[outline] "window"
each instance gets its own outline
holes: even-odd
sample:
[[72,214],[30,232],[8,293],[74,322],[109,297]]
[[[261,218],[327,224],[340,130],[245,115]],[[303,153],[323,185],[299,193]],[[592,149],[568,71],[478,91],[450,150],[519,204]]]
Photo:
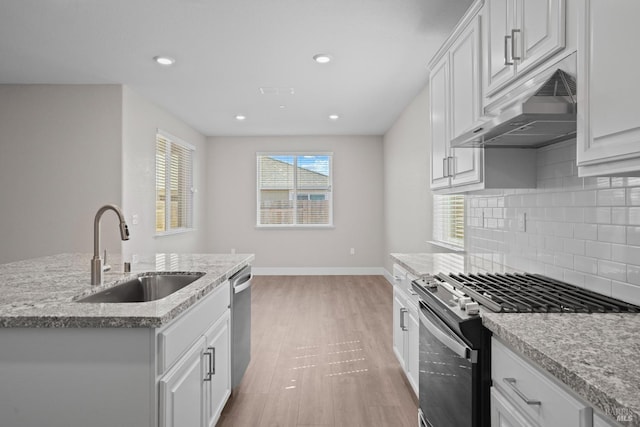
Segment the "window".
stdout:
[[332,210],[332,153],[308,154],[277,154],[257,153],[257,226],[331,226],[333,221]]
[[433,195],[433,237],[436,242],[459,249],[464,248],[464,196],[460,195]]
[[156,137],[156,234],[164,234],[188,230],[193,228],[193,147],[164,132],[158,130]]

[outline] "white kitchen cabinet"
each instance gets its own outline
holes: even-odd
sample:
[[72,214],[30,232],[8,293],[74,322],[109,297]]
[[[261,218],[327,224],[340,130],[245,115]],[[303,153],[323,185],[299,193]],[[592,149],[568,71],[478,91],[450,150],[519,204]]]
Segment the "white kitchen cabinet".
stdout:
[[591,427],[593,422],[593,411],[591,407],[570,393],[529,362],[508,348],[494,337],[491,341],[492,345],[491,364],[493,390],[491,398],[492,427],[503,425],[527,426],[530,419],[532,425],[547,426],[580,427]]
[[204,401],[205,427],[214,427],[223,409],[225,404],[231,393],[231,374],[230,351],[230,316],[227,312],[222,318],[205,333],[206,347],[204,351],[205,357],[205,364]]
[[522,413],[513,405],[509,401],[499,390],[494,387],[491,387],[491,395],[490,399],[491,411],[491,427],[535,427],[535,425],[531,423],[523,413]]
[[587,0],[580,3],[579,13],[578,56],[578,80],[577,159],[579,176],[640,176],[640,117],[636,103],[640,97],[640,85],[636,84],[640,59],[636,54],[640,31],[637,20],[640,15],[640,3],[636,0],[620,0],[615,3]]
[[202,360],[205,346],[205,340],[203,336],[193,346],[159,382],[160,392],[160,425],[164,427],[203,426],[203,400],[204,384],[203,380],[204,372]]
[[565,48],[566,21],[564,0],[486,0],[482,13],[483,21],[484,72],[483,87],[485,96],[490,97],[510,82],[533,69]]
[[476,126],[480,117],[481,99],[479,55],[480,44],[480,18],[475,9],[473,17],[460,31],[455,33],[454,39],[439,61],[432,67],[430,75],[430,105],[432,154],[431,159],[431,189],[444,189],[482,182],[482,149],[476,148],[455,149],[450,146],[450,141],[455,137]]
[[409,382],[417,396],[419,388],[419,375],[418,371],[419,365],[419,326],[417,300],[417,296],[408,293],[407,287],[414,278],[406,272],[394,265],[393,317],[393,350]]

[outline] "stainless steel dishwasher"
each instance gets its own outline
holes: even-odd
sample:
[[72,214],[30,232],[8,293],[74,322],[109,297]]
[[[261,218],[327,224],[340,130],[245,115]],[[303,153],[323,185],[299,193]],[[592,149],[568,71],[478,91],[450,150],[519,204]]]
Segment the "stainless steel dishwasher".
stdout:
[[232,391],[239,384],[246,370],[251,358],[251,281],[252,277],[251,270],[251,266],[246,266],[230,278],[231,306],[231,378]]

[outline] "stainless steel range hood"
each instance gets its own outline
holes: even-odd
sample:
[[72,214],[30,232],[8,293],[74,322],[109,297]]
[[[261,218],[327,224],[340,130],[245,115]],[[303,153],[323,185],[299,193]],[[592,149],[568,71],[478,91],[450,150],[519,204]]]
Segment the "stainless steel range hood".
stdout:
[[495,117],[491,117],[483,124],[458,137],[451,142],[452,147],[499,147],[522,148],[536,148],[555,143],[573,137],[576,132],[576,79],[561,69],[557,69],[552,75],[541,83],[529,82],[531,87],[518,96],[518,101],[501,110]]

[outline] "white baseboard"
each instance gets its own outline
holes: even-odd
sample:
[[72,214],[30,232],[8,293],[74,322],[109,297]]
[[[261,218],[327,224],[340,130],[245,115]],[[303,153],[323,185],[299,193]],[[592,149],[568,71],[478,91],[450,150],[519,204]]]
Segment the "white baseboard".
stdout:
[[390,284],[394,285],[395,281],[393,275],[389,271],[384,268],[383,269],[383,274],[384,276]]
[[281,275],[285,276],[298,275],[302,276],[305,275],[384,275],[386,278],[387,274],[383,267],[260,267],[252,266],[252,273],[257,276],[262,275]]

